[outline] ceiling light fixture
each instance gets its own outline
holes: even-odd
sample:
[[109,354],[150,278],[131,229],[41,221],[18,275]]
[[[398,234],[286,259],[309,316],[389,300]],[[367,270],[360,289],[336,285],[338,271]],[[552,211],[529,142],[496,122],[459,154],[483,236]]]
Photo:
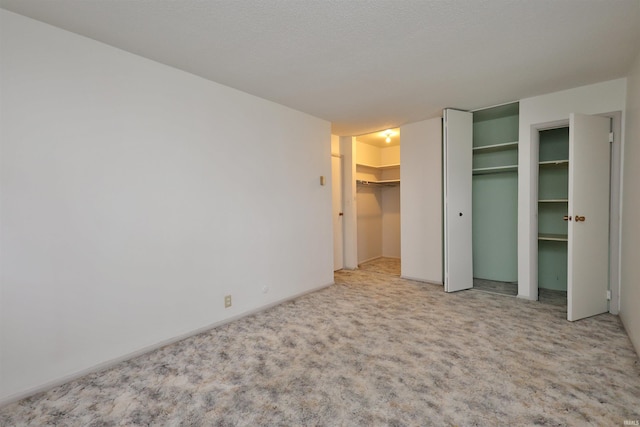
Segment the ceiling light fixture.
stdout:
[[391,141],[391,139],[392,131],[389,129],[384,132],[385,136],[386,134],[386,140],[385,138],[386,143],[390,143]]

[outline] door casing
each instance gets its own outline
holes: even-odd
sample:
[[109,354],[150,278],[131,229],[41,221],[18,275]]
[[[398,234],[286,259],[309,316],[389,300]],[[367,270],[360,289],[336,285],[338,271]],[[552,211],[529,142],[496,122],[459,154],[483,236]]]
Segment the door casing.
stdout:
[[344,268],[344,221],[343,190],[343,161],[342,156],[336,154],[332,154],[332,207],[333,229],[334,266],[334,271]]

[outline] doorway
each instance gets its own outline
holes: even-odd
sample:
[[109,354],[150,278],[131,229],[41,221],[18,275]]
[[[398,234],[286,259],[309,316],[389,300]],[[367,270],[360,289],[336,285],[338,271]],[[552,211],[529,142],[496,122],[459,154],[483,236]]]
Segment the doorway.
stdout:
[[569,121],[542,124],[533,127],[532,142],[538,151],[537,186],[537,248],[534,261],[537,266],[537,293],[539,301],[546,301],[567,307],[567,320],[577,320],[609,311],[613,313],[617,312],[619,224],[617,219],[619,213],[620,153],[619,148],[620,112],[593,116],[572,114]]
[[343,247],[343,269],[374,268],[388,273],[393,269],[393,275],[400,276],[401,257],[400,216],[400,128],[395,128],[358,136],[348,136],[332,137],[332,153],[338,154],[342,159],[342,190],[343,213],[342,217]]

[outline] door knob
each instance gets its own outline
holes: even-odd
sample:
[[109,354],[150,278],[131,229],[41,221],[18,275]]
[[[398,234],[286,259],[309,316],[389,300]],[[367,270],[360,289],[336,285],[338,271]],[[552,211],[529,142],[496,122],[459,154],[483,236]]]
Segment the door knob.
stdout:
[[576,215],[575,217],[575,221],[578,222],[584,222],[585,220],[585,216],[580,216]]
[[344,215],[343,212],[338,212],[340,213],[337,215],[342,216]]
[[565,215],[564,217],[563,215],[563,220],[566,221],[571,221],[572,217],[570,216]]

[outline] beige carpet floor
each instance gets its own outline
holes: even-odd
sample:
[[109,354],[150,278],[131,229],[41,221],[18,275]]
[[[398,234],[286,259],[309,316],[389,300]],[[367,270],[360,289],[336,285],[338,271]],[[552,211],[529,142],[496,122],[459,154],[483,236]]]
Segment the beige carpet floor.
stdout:
[[187,339],[0,409],[0,426],[218,425],[223,426],[413,426],[448,425],[467,426],[570,425],[622,426],[625,420],[640,420],[640,363],[617,316],[606,314],[572,323],[565,320],[565,307],[472,291],[445,294],[440,286],[411,282],[366,266],[362,270],[337,272],[335,285]]
[[[479,291],[516,297],[518,293],[518,287],[517,283],[502,282],[483,279],[473,278],[473,289]],[[563,291],[540,288],[538,298],[541,303],[558,305],[566,308],[567,304],[567,292]]]
[[361,264],[357,267],[362,271],[385,274],[391,276],[400,276],[401,272],[401,260],[397,258],[392,258],[382,257]]
[[475,290],[479,290],[493,293],[511,296],[517,296],[518,292],[518,287],[517,283],[507,282],[502,282],[490,280],[485,279],[473,278],[473,287]]

